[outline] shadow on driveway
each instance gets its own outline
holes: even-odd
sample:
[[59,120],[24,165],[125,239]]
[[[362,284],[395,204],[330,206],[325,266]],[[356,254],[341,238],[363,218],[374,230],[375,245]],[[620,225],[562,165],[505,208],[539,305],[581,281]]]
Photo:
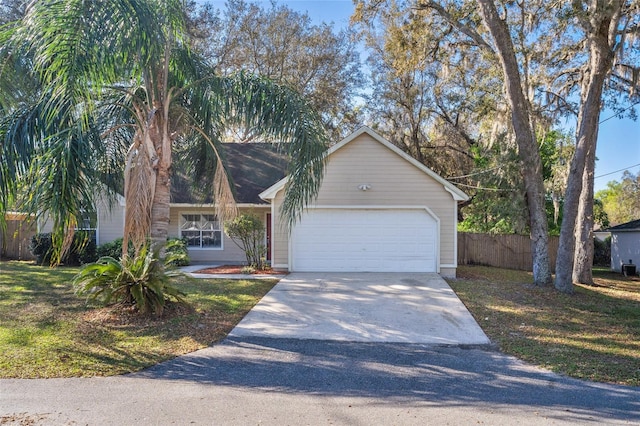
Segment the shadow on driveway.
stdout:
[[229,338],[222,343],[126,377],[173,380],[237,387],[253,388],[270,391],[330,396],[346,396],[380,398],[384,401],[425,402],[456,406],[511,407],[524,406],[563,412],[563,420],[593,422],[595,418],[636,422],[640,421],[640,388],[591,383],[567,378],[536,368],[485,347],[436,346],[408,344],[329,342],[309,340],[254,338]]

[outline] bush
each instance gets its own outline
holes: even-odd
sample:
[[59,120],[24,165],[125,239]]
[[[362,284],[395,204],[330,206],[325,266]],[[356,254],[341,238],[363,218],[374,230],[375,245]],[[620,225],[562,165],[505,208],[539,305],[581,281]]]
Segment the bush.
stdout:
[[119,303],[128,306],[135,306],[139,313],[152,313],[161,315],[167,301],[172,300],[183,302],[183,293],[174,287],[170,285],[170,278],[173,274],[167,272],[166,265],[159,260],[156,254],[144,247],[137,257],[128,257],[124,260],[117,260],[111,257],[102,257],[97,262],[86,265],[74,279],[73,283],[77,295],[86,296],[88,300],[98,301],[104,304]]
[[[119,238],[115,240],[101,245],[97,247],[97,255],[99,258],[104,257],[111,257],[115,259],[120,259],[122,254],[122,247],[123,239]],[[132,245],[130,243],[130,254],[133,255]]]
[[[76,266],[96,261],[98,257],[96,251],[96,245],[92,238],[92,234],[85,231],[77,231],[74,235],[73,241],[70,249],[60,263],[64,265]],[[37,265],[50,265],[53,252],[52,238],[50,233],[41,233],[33,236],[29,248],[31,252],[36,258]]]
[[607,237],[604,241],[594,238],[594,255],[593,264],[596,266],[610,266],[611,262],[611,237]]
[[248,266],[261,270],[266,267],[266,261],[265,256],[266,252],[266,248],[263,243],[265,229],[262,220],[254,214],[244,214],[235,218],[233,221],[225,223],[225,231],[237,246],[244,251]]
[[242,274],[246,274],[248,275],[253,274],[256,272],[256,268],[252,266],[245,266],[241,268],[241,272]]
[[167,242],[165,246],[166,258],[165,262],[169,265],[174,266],[186,266],[190,264],[190,260],[187,248],[186,239],[170,238]]
[[[167,257],[169,259],[168,264],[175,266],[186,266],[190,264],[190,258],[189,258],[185,239],[172,238],[167,241],[165,248]],[[111,242],[100,245],[97,249],[97,257],[111,257],[115,259],[121,259],[123,238],[119,238]],[[132,258],[135,254],[133,246],[130,241],[128,255]]]

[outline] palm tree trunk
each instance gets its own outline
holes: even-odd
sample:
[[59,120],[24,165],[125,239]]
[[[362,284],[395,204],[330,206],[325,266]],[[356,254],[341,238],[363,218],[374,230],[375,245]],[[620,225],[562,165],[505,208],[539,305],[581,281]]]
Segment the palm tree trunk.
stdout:
[[149,115],[144,130],[136,134],[136,138],[130,150],[131,157],[128,161],[125,173],[125,201],[126,205],[125,224],[123,244],[123,256],[126,255],[127,242],[130,238],[136,250],[136,256],[142,246],[146,244],[150,239],[151,249],[164,258],[163,248],[166,242],[169,228],[170,200],[170,173],[172,161],[171,140],[167,126],[163,125],[162,115],[158,113],[159,108],[155,108]]
[[151,246],[152,250],[159,250],[162,255],[161,249],[165,244],[168,236],[170,209],[170,170],[164,167],[159,167],[157,171],[156,178],[155,192],[151,212],[151,226],[150,230]]
[[172,141],[169,134],[168,109],[163,107],[161,103],[156,110],[151,131],[153,142],[158,158],[156,166],[155,190],[151,210],[150,241],[152,250],[157,251],[161,259],[164,258],[164,247],[167,240],[169,228],[171,187]]

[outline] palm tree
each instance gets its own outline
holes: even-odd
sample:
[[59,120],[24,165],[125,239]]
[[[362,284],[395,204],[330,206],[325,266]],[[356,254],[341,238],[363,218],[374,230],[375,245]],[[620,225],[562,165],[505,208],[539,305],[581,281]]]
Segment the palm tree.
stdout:
[[36,0],[28,7],[24,18],[7,25],[0,34],[1,51],[0,88],[10,84],[12,96],[0,96],[2,149],[0,160],[0,216],[16,194],[15,181],[27,182],[30,209],[47,214],[54,221],[54,244],[59,248],[58,261],[68,244],[77,221],[83,211],[92,208],[99,184],[114,189],[123,186],[126,203],[124,248],[129,238],[139,249],[148,238],[156,245],[166,242],[169,222],[170,181],[174,150],[190,152],[195,175],[209,174],[220,219],[228,218],[234,214],[233,198],[220,149],[220,143],[228,126],[242,124],[261,129],[265,140],[285,142],[279,145],[290,157],[290,179],[283,210],[291,222],[295,221],[305,204],[317,195],[323,171],[326,136],[319,117],[297,93],[263,78],[242,73],[226,77],[219,75],[189,47],[188,23],[183,0]]

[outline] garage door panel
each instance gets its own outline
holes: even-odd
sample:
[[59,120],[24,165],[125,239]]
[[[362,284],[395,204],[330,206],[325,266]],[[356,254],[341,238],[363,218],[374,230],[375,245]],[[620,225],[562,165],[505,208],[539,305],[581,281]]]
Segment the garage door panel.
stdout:
[[437,230],[436,222],[425,210],[415,209],[398,210],[340,209],[313,209],[306,212],[292,234],[292,256],[293,270],[300,271],[369,271],[376,272],[389,271],[436,272],[436,252]]

